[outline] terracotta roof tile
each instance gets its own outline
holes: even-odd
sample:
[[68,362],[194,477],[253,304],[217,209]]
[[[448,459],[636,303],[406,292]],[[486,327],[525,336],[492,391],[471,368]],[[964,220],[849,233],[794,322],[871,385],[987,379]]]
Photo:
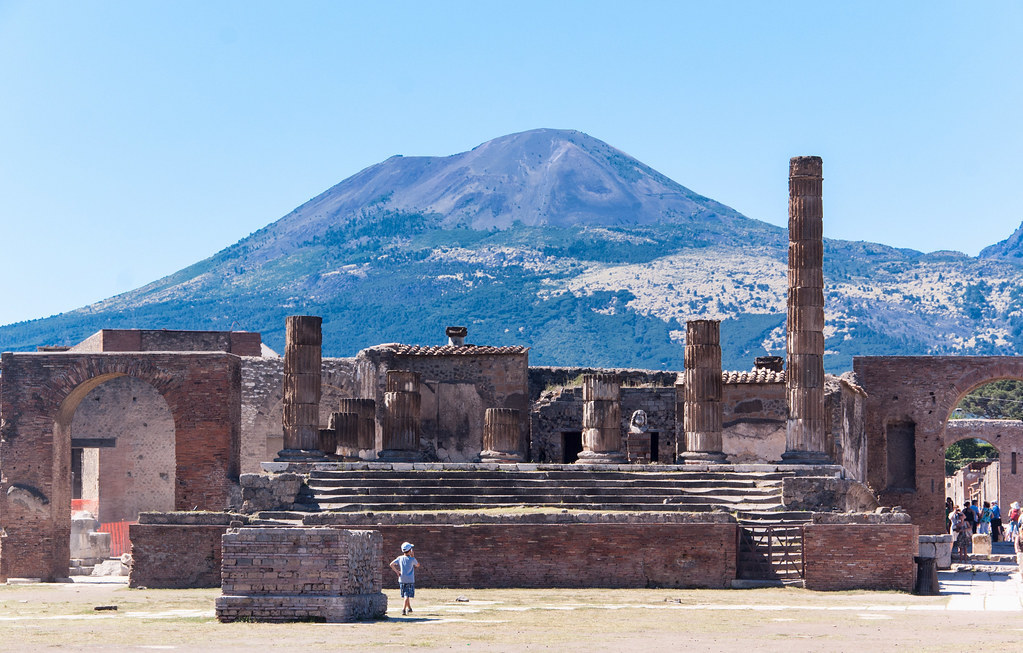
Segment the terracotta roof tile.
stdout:
[[505,346],[499,347],[467,344],[458,346],[450,345],[424,346],[392,343],[380,347],[388,349],[399,355],[418,356],[496,355],[513,354],[523,355],[528,351],[528,347],[520,346]]
[[785,383],[785,371],[778,372],[766,369],[755,369],[748,371],[723,371],[723,383],[728,384],[776,383]]

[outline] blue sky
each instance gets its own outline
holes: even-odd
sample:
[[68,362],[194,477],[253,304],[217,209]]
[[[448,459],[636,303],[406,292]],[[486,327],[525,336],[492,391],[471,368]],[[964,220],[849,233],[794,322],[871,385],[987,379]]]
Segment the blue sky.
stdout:
[[576,128],[619,148],[690,188],[767,222],[786,224],[787,158],[811,153],[824,157],[825,235],[923,250],[956,249],[971,254],[1012,234],[1023,219],[1023,2],[435,2],[76,2],[0,0],[0,324],[47,316],[130,290],[213,254],[358,171],[395,154],[447,156],[501,135],[539,127]]

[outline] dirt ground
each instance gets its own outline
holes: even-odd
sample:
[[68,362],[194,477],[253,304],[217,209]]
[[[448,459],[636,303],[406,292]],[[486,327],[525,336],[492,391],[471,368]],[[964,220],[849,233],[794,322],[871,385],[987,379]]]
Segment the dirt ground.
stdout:
[[711,590],[417,590],[413,616],[401,617],[398,593],[388,590],[388,619],[352,624],[280,624],[246,623],[220,624],[214,617],[214,600],[220,590],[135,590],[119,584],[38,584],[0,586],[0,651],[78,650],[171,651],[333,650],[512,651],[535,650],[577,651],[650,651],[677,648],[707,651],[937,651],[946,652],[976,648],[980,632],[986,649],[1023,651],[1023,612],[947,611],[948,596],[924,597],[895,593],[848,592],[816,593],[797,589]]

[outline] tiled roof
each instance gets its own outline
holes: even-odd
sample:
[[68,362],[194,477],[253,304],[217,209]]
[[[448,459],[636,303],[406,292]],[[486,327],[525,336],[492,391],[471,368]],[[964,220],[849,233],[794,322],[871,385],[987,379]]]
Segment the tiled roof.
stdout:
[[380,347],[388,349],[399,355],[418,356],[458,356],[515,354],[519,355],[527,353],[529,348],[522,346],[508,346],[498,347],[466,344],[457,346],[453,345],[423,346],[392,343]]
[[728,384],[774,383],[785,383],[785,371],[778,372],[766,369],[755,369],[748,371],[723,371],[723,383]]

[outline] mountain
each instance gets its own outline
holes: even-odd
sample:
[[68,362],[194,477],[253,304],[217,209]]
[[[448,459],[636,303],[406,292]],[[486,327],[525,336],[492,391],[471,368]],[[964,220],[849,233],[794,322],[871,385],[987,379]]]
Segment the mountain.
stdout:
[[[71,344],[104,327],[243,329],[260,331],[269,346],[283,350],[284,316],[298,313],[324,316],[324,355],[344,356],[380,342],[440,343],[445,325],[468,325],[470,343],[529,345],[533,364],[682,369],[685,320],[697,318],[722,319],[723,364],[730,369],[747,369],[758,354],[784,354],[787,236],[784,229],[744,216],[673,181],[617,149],[578,131],[540,129],[494,139],[467,152],[445,157],[393,157],[351,176],[273,223],[207,259],[143,287],[58,316],[0,327],[0,350],[30,349],[40,344]],[[975,259],[956,252],[922,253],[869,242],[825,241],[827,367],[834,372],[849,368],[855,354],[1015,353],[1023,350],[1023,266],[1015,259],[990,256]]]
[[1018,229],[1008,238],[996,244],[984,248],[979,254],[979,258],[984,259],[1006,259],[1023,260],[1023,223]]

